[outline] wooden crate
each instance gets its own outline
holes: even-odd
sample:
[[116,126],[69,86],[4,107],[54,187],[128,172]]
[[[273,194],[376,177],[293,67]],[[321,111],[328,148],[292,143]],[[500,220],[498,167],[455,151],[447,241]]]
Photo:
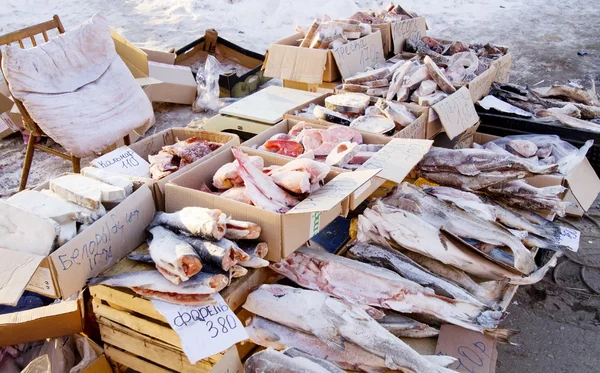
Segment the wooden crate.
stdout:
[[[195,364],[191,364],[181,348],[180,340],[177,334],[169,325],[166,319],[156,310],[150,301],[125,288],[113,288],[101,285],[89,287],[92,298],[93,310],[99,325],[102,339],[105,344],[106,355],[113,361],[140,372],[162,373],[169,372],[203,373],[211,371],[235,373],[240,368],[239,361],[247,356],[256,346],[248,342],[234,346],[228,350],[200,361]],[[242,322],[249,317],[249,313],[241,308],[251,290],[264,283],[272,281],[275,277],[274,273],[266,267],[258,269],[250,269],[247,275],[241,278],[233,279],[230,285],[221,291],[221,295]],[[124,258],[113,267],[106,271],[103,275],[109,276],[127,272],[141,271],[155,268],[150,265],[132,261]]]

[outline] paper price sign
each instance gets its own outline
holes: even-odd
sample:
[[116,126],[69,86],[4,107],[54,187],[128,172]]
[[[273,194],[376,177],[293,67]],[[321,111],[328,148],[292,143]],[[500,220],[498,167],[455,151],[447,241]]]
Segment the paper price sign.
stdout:
[[179,305],[152,299],[155,309],[165,317],[172,328],[180,337],[182,348],[192,365],[198,361],[226,350],[235,344],[249,338],[244,326],[219,294],[212,295],[217,304],[198,306]]
[[148,162],[143,159],[136,153],[127,146],[123,146],[102,156],[91,161],[94,166],[103,170],[115,173],[141,177],[149,177],[149,170],[150,166]]
[[574,252],[578,251],[580,239],[580,231],[573,229],[559,226],[560,230],[560,235],[558,238],[558,242],[560,246],[566,246],[570,250]]

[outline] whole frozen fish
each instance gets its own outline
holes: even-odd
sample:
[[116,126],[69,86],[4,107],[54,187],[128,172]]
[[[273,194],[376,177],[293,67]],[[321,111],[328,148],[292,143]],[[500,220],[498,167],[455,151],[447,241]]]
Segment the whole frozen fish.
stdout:
[[292,348],[284,351],[284,355],[289,356],[293,358],[300,358],[305,359],[317,364],[322,367],[326,369],[327,372],[334,373],[346,373],[335,365],[324,359],[318,358],[297,349]]
[[536,116],[541,117],[551,116],[555,118],[560,122],[564,124],[569,127],[585,130],[596,133],[600,133],[600,125],[590,121],[580,119],[567,115],[557,112],[543,110],[536,112]]
[[536,188],[523,180],[514,180],[506,183],[490,186],[485,189],[485,193],[490,195],[499,200],[511,205],[526,209],[548,209],[560,216],[565,216],[568,203],[563,201],[560,196],[566,191],[566,188],[560,185]]
[[226,231],[224,237],[228,239],[236,240],[241,239],[250,239],[248,240],[256,239],[260,236],[261,232],[261,228],[258,224],[250,222],[231,219],[229,219],[226,224]]
[[158,299],[177,304],[197,305],[210,304],[215,302],[210,295],[220,291],[227,285],[229,281],[227,277],[223,275],[214,275],[200,272],[187,281],[180,284],[176,285],[166,279],[157,271],[153,271],[132,272],[110,277],[96,277],[90,281],[90,285],[104,285],[118,287],[126,287],[143,296],[154,299]]
[[[490,311],[480,303],[476,304],[434,295],[433,290],[401,277],[397,274],[389,270],[335,255],[319,250],[303,247],[280,262],[272,265],[272,269],[305,287],[315,290],[319,290],[350,302],[359,304],[382,307],[405,313],[421,313],[434,316],[447,322],[480,332],[492,333],[488,328],[495,328],[501,317],[501,313]],[[352,280],[347,278],[350,273]]]
[[234,256],[236,261],[244,261],[250,259],[250,255],[240,248],[237,244],[237,243],[230,240],[226,238],[223,238],[215,242],[215,246],[216,245],[226,250],[232,249],[234,252]]
[[401,104],[388,101],[379,98],[375,105],[375,106],[380,109],[383,114],[388,118],[396,123],[400,127],[405,127],[413,122],[416,118],[414,114]]
[[397,250],[385,248],[363,243],[359,243],[350,248],[350,252],[354,258],[363,261],[389,269],[399,274],[406,279],[413,281],[425,287],[433,288],[436,294],[479,305],[484,305],[480,301],[463,289],[436,276]]
[[247,359],[244,370],[245,373],[278,373],[282,372],[297,373],[323,373],[338,372],[329,370],[314,362],[305,358],[300,357],[294,358],[271,349],[267,349],[254,354]]
[[281,285],[263,285],[248,296],[247,300],[243,307],[253,313],[283,325],[312,334],[332,348],[344,351],[344,342],[353,343],[374,354],[384,359],[387,369],[403,369],[420,373],[449,373],[453,371],[443,367],[455,362],[455,358],[429,359],[420,355],[402,341],[391,334],[369,316],[363,307],[353,305],[330,297],[320,292],[299,289]]
[[384,317],[376,321],[392,334],[398,337],[413,338],[427,338],[439,335],[439,330],[421,322],[412,319],[396,312],[391,311],[387,311]]
[[509,246],[514,256],[514,267],[525,275],[535,271],[534,255],[512,234],[499,224],[478,218],[453,205],[448,204],[426,193],[421,189],[411,184],[405,182],[395,187],[391,195],[382,200],[388,205],[400,207],[402,200],[408,200],[420,207],[419,216],[438,229],[443,228],[459,237],[475,239],[487,243],[502,246]]
[[[242,178],[240,177],[237,169],[240,163],[236,160],[220,167],[215,173],[213,177],[213,184],[216,188],[221,189],[227,189],[231,188],[235,186],[241,186],[244,182]],[[257,168],[262,169],[264,166],[264,161],[262,157],[258,156],[250,156],[250,160]]]
[[188,280],[202,269],[202,264],[198,255],[192,246],[178,237],[175,233],[161,226],[155,226],[148,231],[153,236],[148,248],[152,260],[155,264],[158,271],[167,279],[175,284]]
[[329,346],[318,338],[311,334],[296,330],[283,325],[258,316],[254,316],[246,328],[251,341],[257,345],[278,350],[283,350],[289,348],[297,349],[318,358],[327,360],[346,370],[361,370],[367,372],[382,372],[387,369],[385,362],[381,357],[375,355],[352,343],[345,342],[343,351]]
[[204,239],[183,235],[178,236],[193,247],[203,263],[210,264],[225,271],[227,271],[237,263],[236,254],[235,250],[231,247],[227,249],[217,245],[216,243]]
[[165,225],[171,228],[176,229],[188,234],[217,240],[223,237],[226,231],[227,216],[218,209],[211,209],[199,207],[186,207],[181,210],[173,213],[157,212],[150,226]]
[[593,106],[599,106],[598,98],[594,92],[587,90],[583,88],[575,87],[567,85],[555,85],[551,87],[542,88],[535,90],[540,96],[545,98],[554,97],[564,97],[583,104]]

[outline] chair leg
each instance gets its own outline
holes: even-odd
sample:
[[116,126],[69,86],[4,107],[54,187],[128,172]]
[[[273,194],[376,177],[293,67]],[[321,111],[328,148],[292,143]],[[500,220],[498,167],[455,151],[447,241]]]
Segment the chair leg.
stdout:
[[19,192],[25,189],[27,184],[28,177],[30,170],[34,153],[36,140],[36,136],[33,135],[33,133],[30,133],[25,156],[19,188]]
[[128,133],[125,137],[124,135],[123,141],[124,139],[124,145],[127,146],[131,145],[131,139],[129,134]]
[[74,173],[80,173],[80,158],[73,156],[72,157],[72,168]]

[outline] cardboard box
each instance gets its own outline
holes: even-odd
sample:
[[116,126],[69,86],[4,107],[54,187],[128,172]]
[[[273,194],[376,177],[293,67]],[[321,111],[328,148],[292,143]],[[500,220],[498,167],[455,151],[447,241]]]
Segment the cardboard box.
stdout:
[[[567,214],[574,216],[581,216],[589,209],[600,192],[600,179],[586,157],[567,175],[565,176],[559,174],[547,175],[539,175],[527,178],[525,179],[532,185],[538,187],[543,187],[555,185],[562,185],[568,189],[562,200],[574,203],[576,207],[567,209]],[[482,144],[500,137],[481,133],[475,133],[472,138],[472,142],[476,142]],[[548,216],[548,214],[543,215]]]
[[428,111],[427,138],[432,138],[441,132],[445,132],[448,138],[451,140],[460,135],[477,124],[479,120],[470,92],[466,86],[464,86],[456,91],[440,102],[432,106]]
[[256,122],[249,120],[227,115],[218,114],[210,119],[205,123],[203,125],[203,129],[208,131],[228,133],[236,134],[243,141],[250,139],[255,135],[265,130],[269,129],[271,125]]
[[[429,149],[433,141],[425,142],[421,144],[415,140],[414,145],[423,145],[423,148],[416,147],[411,149],[410,153],[402,154],[403,148],[397,145],[392,156],[389,149],[383,148],[371,158],[380,160],[374,164],[375,168],[381,168],[381,172],[370,180],[366,181],[361,187],[357,189],[348,196],[349,210],[355,210],[361,203],[386,182],[397,183],[401,182],[422,157]],[[245,148],[257,148],[263,144],[270,138],[276,134],[281,133],[288,133],[291,128],[302,120],[295,118],[286,118],[285,120],[247,141],[241,145]],[[394,138],[375,134],[367,132],[359,131],[362,135],[364,144],[389,144]],[[280,157],[287,160],[292,160],[292,157],[281,155],[258,149],[251,149],[254,151],[266,155]],[[337,167],[331,167],[336,173],[353,172],[349,170]],[[327,129],[329,125],[316,124],[312,123],[312,128]],[[388,158],[397,158],[402,164],[393,161],[389,161]],[[408,142],[403,142],[397,139],[398,144],[411,144]]]
[[[166,212],[174,212],[188,206],[198,206],[218,209],[235,219],[254,222],[260,225],[262,230],[259,240],[267,242],[269,249],[267,259],[271,261],[279,261],[297,249],[338,216],[348,211],[347,200],[350,194],[370,180],[379,170],[367,170],[363,172],[354,172],[338,173],[332,170],[327,176],[325,186],[313,193],[293,209],[284,214],[269,211],[198,190],[203,184],[211,185],[214,174],[221,166],[235,160],[231,152],[223,152],[203,162],[176,178],[166,185]],[[289,162],[289,159],[244,148],[244,152],[250,155],[258,155],[265,159],[265,166],[274,165],[283,165]]]
[[148,64],[150,77],[158,80],[161,82],[151,86],[149,96],[152,102],[164,102],[188,105],[192,105],[196,95],[197,88],[195,79],[189,67],[155,62],[149,60]]
[[171,180],[184,173],[196,165],[211,157],[232,147],[240,144],[239,138],[236,134],[219,133],[206,131],[197,129],[181,128],[174,127],[160,132],[150,136],[143,140],[129,146],[131,150],[138,154],[143,159],[148,160],[148,156],[156,154],[161,150],[163,146],[175,144],[177,141],[181,141],[193,137],[213,142],[217,142],[223,144],[220,148],[216,150],[199,160],[182,168],[160,180],[149,178],[129,177],[133,180],[142,182],[152,189],[157,210],[164,210],[164,189],[166,184]]
[[426,35],[427,27],[426,22],[424,17],[418,17],[410,19],[391,23],[391,36],[393,43],[393,50],[394,54],[400,54],[403,50],[404,44],[407,39],[412,38],[420,39]]
[[48,338],[61,336],[83,332],[84,322],[84,309],[83,294],[80,294],[78,298],[73,300],[68,300],[29,310],[0,315],[0,347],[5,346],[41,340]]
[[[145,229],[154,216],[155,208],[151,192],[147,186],[138,186],[134,192],[105,215],[71,240],[47,256],[43,256],[15,251],[0,248],[0,300],[1,304],[15,305],[25,289],[50,297],[66,299],[84,287],[88,279],[97,275],[114,264],[141,243],[146,238]],[[36,187],[36,190],[49,189],[49,182]]]
[[74,334],[74,338],[86,338],[90,344],[92,348],[97,355],[97,359],[81,371],[81,373],[113,373],[113,371],[104,352],[103,348],[99,346],[89,338],[83,334],[75,335]]
[[13,101],[9,98],[10,94],[6,96],[2,93],[0,93],[0,139],[4,138],[14,133],[19,131],[19,129],[23,127],[21,114],[16,107]]
[[333,93],[335,87],[340,85],[341,81],[330,82],[316,83],[306,83],[289,80],[284,79],[282,82],[283,87],[288,88],[326,94],[329,93]]
[[387,57],[393,54],[394,48],[392,37],[392,27],[391,23],[385,23],[381,24],[370,24],[372,31],[379,31],[381,35],[382,41],[382,46],[385,57]]
[[306,48],[299,48],[300,40],[304,37],[299,33],[273,43],[269,48],[266,58],[264,72],[265,76],[306,83],[319,84],[323,82],[332,82],[342,78],[347,78],[385,61],[385,56],[382,43],[381,33],[378,31],[331,50]]

